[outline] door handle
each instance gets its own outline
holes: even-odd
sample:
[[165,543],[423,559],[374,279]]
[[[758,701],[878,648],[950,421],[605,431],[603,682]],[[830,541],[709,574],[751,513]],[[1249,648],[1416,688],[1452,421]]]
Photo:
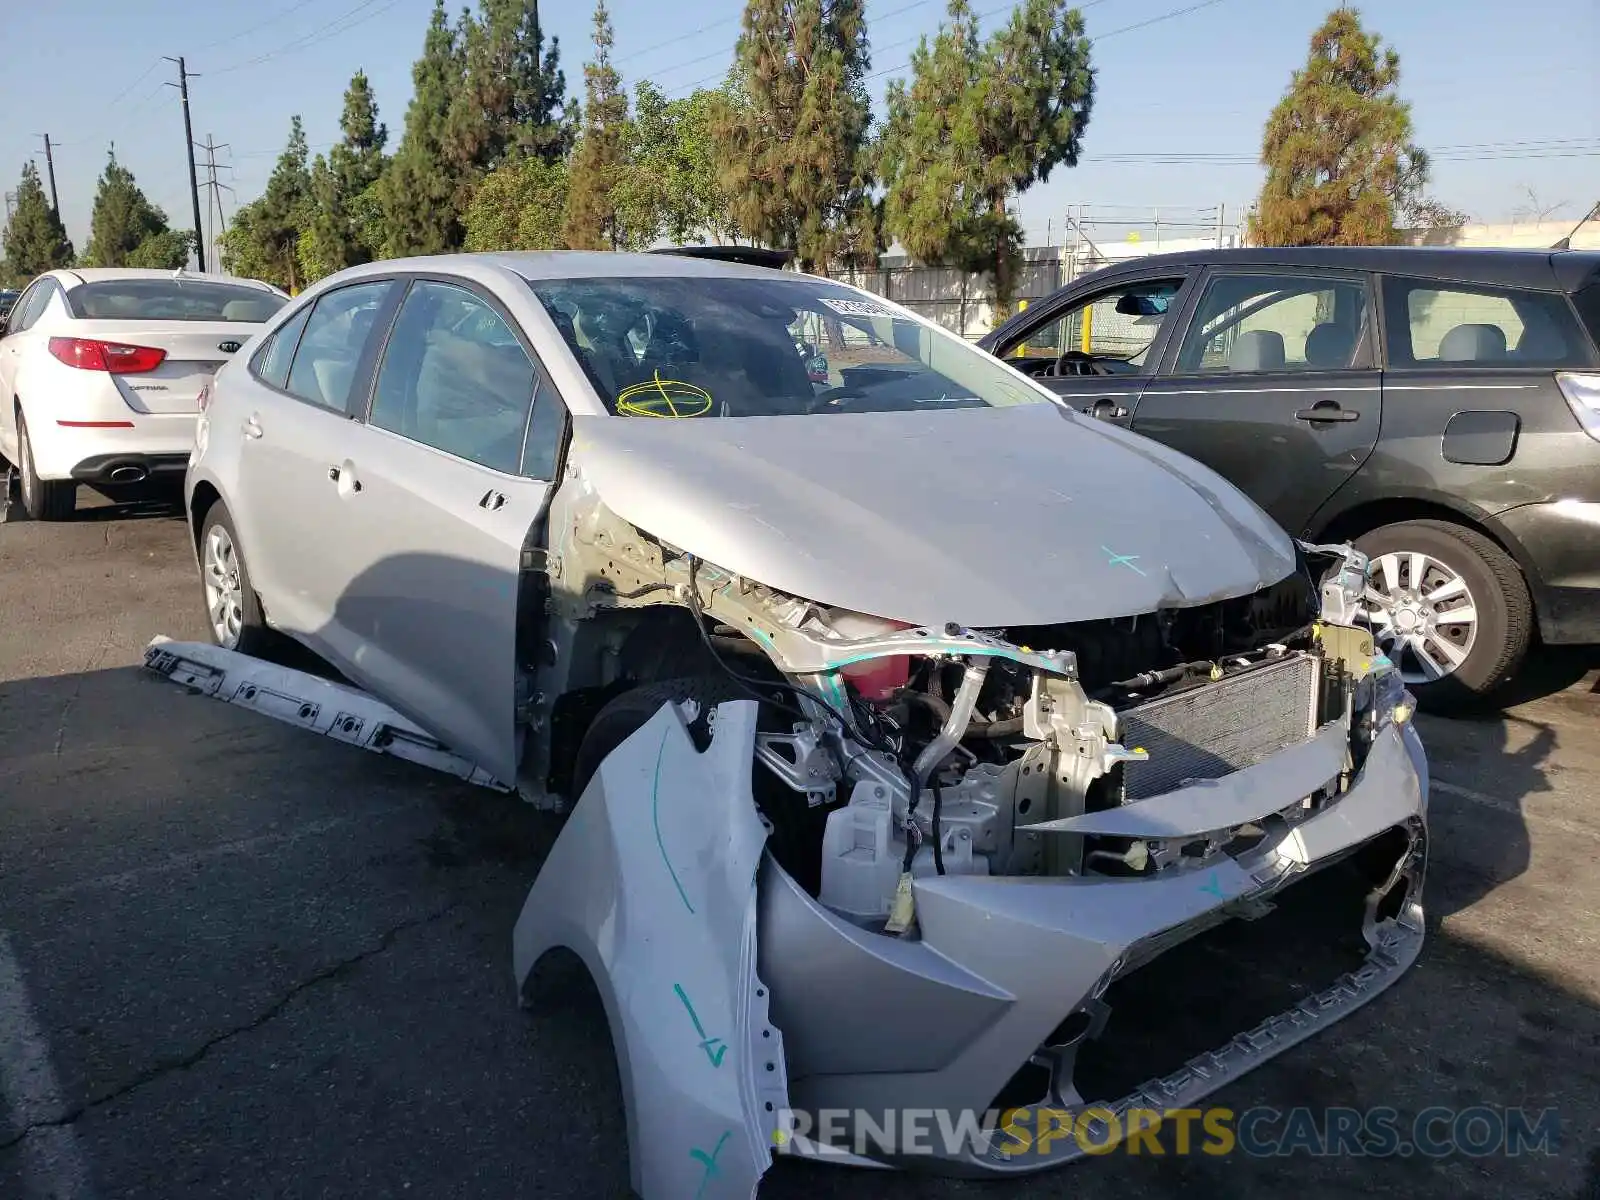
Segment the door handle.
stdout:
[[1296,411],[1294,415],[1297,420],[1314,423],[1331,422],[1352,422],[1360,419],[1361,413],[1355,410],[1346,410],[1335,402],[1324,402],[1310,408]]
[[1118,404],[1111,398],[1100,398],[1082,408],[1082,413],[1102,419],[1124,418],[1129,415],[1128,409]]
[[328,466],[328,478],[340,486],[339,491],[357,493],[361,491],[363,485],[352,470],[346,470],[337,464]]
[[264,432],[256,416],[252,415],[242,423],[242,432],[247,438],[258,439],[262,437]]
[[501,492],[491,489],[485,493],[478,503],[478,507],[491,511],[498,511],[507,501],[506,496]]

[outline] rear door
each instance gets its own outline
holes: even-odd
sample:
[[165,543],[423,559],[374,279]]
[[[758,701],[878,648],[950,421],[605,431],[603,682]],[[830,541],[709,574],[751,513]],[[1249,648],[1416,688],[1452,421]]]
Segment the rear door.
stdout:
[[1208,269],[1181,336],[1169,337],[1159,375],[1142,391],[1132,423],[1133,429],[1207,464],[1243,490],[1291,533],[1304,533],[1315,514],[1358,470],[1377,442],[1381,413],[1381,376],[1376,365],[1371,282],[1365,273],[1252,267]]
[[520,749],[516,718],[518,588],[525,544],[548,499],[566,426],[566,410],[537,360],[531,343],[496,298],[475,284],[446,276],[412,279],[383,346],[360,444],[337,463],[337,477],[321,483],[340,497],[339,552],[345,576],[330,626],[355,677],[464,755],[470,756],[506,783],[515,782]]
[[280,327],[254,357],[247,378],[239,382],[246,402],[229,408],[241,416],[239,464],[240,505],[235,517],[253,580],[275,625],[309,642],[341,666],[347,642],[333,627],[334,612],[347,565],[342,548],[348,514],[336,490],[335,470],[350,454],[361,430],[353,398],[365,395],[358,381],[370,377],[377,342],[371,331],[383,328],[397,284],[391,278],[364,281],[327,291]]
[[[1556,370],[1591,368],[1593,355],[1564,293],[1385,275],[1380,278],[1386,351],[1384,436],[1373,464],[1375,479],[1414,479],[1489,514],[1520,504],[1554,497],[1589,498],[1597,494],[1594,442],[1576,434],[1572,415],[1556,381]],[[1516,461],[1537,463],[1537,470],[1518,470]]]
[[1179,312],[1190,273],[1169,268],[1165,272],[1125,278],[1111,284],[1061,294],[1041,304],[1036,318],[1019,324],[991,347],[992,352],[1023,370],[1081,412],[1127,426],[1139,396],[1163,350],[1168,330]]

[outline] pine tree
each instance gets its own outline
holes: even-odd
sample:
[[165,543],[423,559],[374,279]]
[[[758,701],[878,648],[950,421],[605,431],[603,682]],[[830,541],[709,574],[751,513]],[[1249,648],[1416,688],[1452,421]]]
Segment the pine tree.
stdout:
[[634,242],[650,240],[638,227],[629,228],[626,209],[619,204],[631,134],[626,93],[622,89],[620,76],[611,63],[612,28],[604,0],[599,0],[593,15],[595,58],[585,66],[585,99],[581,131],[572,157],[566,198],[565,241],[574,249],[620,249]]
[[1249,234],[1257,245],[1374,245],[1394,242],[1397,215],[1415,205],[1428,176],[1428,157],[1413,141],[1409,106],[1398,98],[1399,58],[1393,48],[1382,48],[1378,35],[1366,33],[1354,8],[1336,8],[1311,38],[1307,65],[1293,73],[1289,90],[1274,109],[1265,128],[1261,161],[1267,172]]
[[309,173],[310,223],[302,232],[298,244],[301,267],[308,282],[372,259],[377,248],[368,243],[362,215],[364,199],[380,178],[387,164],[383,152],[387,139],[387,129],[379,121],[369,82],[363,72],[357,70],[346,92],[341,123],[342,140],[333,147],[325,161],[319,154]]
[[29,162],[24,165],[16,194],[15,206],[4,236],[5,262],[8,273],[16,280],[25,281],[47,271],[72,265],[74,258],[73,248],[58,215],[49,203],[35,165]]
[[871,109],[864,81],[870,61],[863,0],[747,0],[735,57],[735,75],[742,80],[742,97],[719,100],[714,124],[719,184],[732,201],[732,216],[751,237],[768,245],[795,249],[802,270],[825,272],[864,220],[872,178],[868,139]]
[[145,240],[165,230],[168,225],[165,213],[151,203],[136,183],[132,174],[118,162],[113,146],[108,155],[107,164],[99,180],[91,220],[91,239],[83,257],[84,265],[100,267],[119,267],[127,265],[128,256]]
[[534,154],[551,163],[564,157],[571,144],[573,131],[565,112],[565,77],[561,70],[558,38],[545,47],[537,0],[481,0],[478,20],[463,16],[464,83],[450,109],[448,148],[459,170],[475,178],[513,157]]
[[452,101],[464,84],[464,59],[456,33],[449,25],[443,0],[436,0],[421,56],[413,66],[414,93],[407,110],[404,134],[392,162],[378,184],[377,199],[383,215],[384,257],[445,253],[460,248],[463,234],[456,207],[461,174],[445,151]]
[[888,189],[885,209],[888,228],[919,259],[987,273],[997,318],[1010,311],[1023,234],[1010,209],[1010,201],[1059,166],[1075,166],[1094,101],[1094,73],[1081,13],[1058,0],[1027,0],[1015,9],[1008,23],[980,45],[974,16],[965,0],[951,0],[947,17],[930,47],[925,41],[913,56],[911,85],[896,80],[887,93],[889,120],[881,160]]
[[223,239],[223,249],[228,268],[235,273],[272,282],[294,293],[307,282],[299,261],[300,237],[312,222],[311,176],[307,163],[308,149],[300,116],[293,116],[289,139],[270,176],[263,196],[239,209]]

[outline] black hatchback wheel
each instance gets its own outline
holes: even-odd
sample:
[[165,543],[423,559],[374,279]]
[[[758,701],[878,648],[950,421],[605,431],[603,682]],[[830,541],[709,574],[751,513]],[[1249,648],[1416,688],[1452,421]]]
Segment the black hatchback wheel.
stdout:
[[1373,626],[1379,647],[1393,660],[1420,702],[1437,711],[1482,702],[1514,676],[1526,657],[1533,633],[1533,611],[1528,589],[1514,560],[1492,540],[1474,530],[1442,521],[1420,520],[1385,526],[1356,540],[1355,546],[1371,558],[1371,573],[1363,607]]

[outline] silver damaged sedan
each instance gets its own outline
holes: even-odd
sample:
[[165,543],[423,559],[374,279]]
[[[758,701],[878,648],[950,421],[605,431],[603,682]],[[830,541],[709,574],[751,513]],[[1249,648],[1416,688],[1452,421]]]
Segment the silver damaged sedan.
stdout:
[[[595,977],[620,1062],[635,1190],[649,1198],[751,1196],[776,1152],[987,1176],[1038,1171],[1084,1154],[1085,1137],[1034,1137],[1017,1113],[1181,1108],[1360,1007],[1403,973],[1421,948],[1428,773],[1404,684],[1356,619],[1367,563],[1347,548],[1297,544],[1220,476],[1169,449],[1073,412],[1018,372],[893,303],[826,279],[684,256],[562,253],[439,257],[374,263],[330,277],[285,307],[214,380],[187,473],[187,501],[210,623],[221,646],[252,654],[277,630],[302,642],[460,754],[566,820],[513,932],[514,979],[526,1003],[546,953],[571,949]],[[905,1143],[894,1115],[915,1109],[966,1133]]]

